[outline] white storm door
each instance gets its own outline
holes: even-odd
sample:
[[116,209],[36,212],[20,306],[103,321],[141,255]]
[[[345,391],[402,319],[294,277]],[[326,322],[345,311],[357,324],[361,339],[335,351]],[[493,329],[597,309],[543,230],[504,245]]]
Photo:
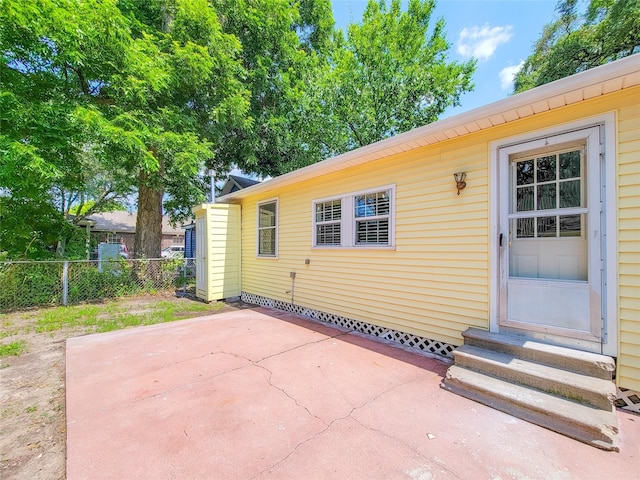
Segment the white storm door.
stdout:
[[560,343],[594,351],[600,351],[602,325],[601,294],[602,285],[601,256],[601,231],[600,133],[598,127],[586,129],[500,149],[499,162],[501,188],[500,193],[501,268],[499,328],[526,330],[548,339],[561,338]]
[[205,216],[196,217],[196,250],[195,254],[196,260],[196,295],[201,298],[206,298],[207,294],[207,269],[206,248],[207,244],[206,231],[206,214]]

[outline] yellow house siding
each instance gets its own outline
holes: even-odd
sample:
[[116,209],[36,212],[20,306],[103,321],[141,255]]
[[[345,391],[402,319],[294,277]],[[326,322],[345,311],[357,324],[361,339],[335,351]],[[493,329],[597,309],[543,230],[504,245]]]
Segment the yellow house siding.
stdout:
[[[454,344],[461,344],[460,332],[470,325],[488,328],[488,170],[486,145],[469,144],[459,150],[453,143],[446,149],[423,149],[338,173],[323,176],[277,192],[268,192],[243,202],[243,291],[291,303],[292,280],[289,272],[296,271],[293,303],[311,308]],[[318,199],[396,184],[395,250],[349,248],[312,248],[313,232],[312,202]],[[279,203],[279,254],[277,260],[256,257],[256,203],[277,195]],[[452,173],[464,170],[474,179],[458,198]],[[310,265],[303,263],[308,257]]]
[[636,98],[635,106],[632,101],[618,111],[618,254],[619,264],[618,268],[619,288],[618,292],[619,328],[618,385],[624,388],[640,391],[640,109]]
[[[618,127],[616,148],[618,167],[618,221],[620,345],[620,386],[634,388],[639,367],[637,337],[628,334],[637,332],[638,316],[637,301],[638,293],[638,209],[640,202],[638,184],[638,110],[627,106],[637,104],[640,87],[630,89],[418,149],[257,194],[243,199],[242,260],[242,289],[247,292],[347,317],[457,345],[462,343],[461,333],[470,325],[489,329],[489,271],[490,143],[520,135],[533,135],[539,130],[558,128],[581,119],[613,111],[617,113]],[[395,185],[395,249],[312,248],[312,201],[388,185]],[[278,200],[278,259],[256,258],[256,204],[276,196]],[[467,187],[457,197],[453,172],[467,172]],[[297,272],[294,282],[290,277],[290,272]]]

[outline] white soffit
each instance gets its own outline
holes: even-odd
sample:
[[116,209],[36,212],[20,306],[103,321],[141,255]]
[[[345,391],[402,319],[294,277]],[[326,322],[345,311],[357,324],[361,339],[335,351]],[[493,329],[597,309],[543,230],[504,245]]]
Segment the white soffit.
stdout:
[[616,61],[530,90],[455,116],[423,126],[393,137],[345,153],[229,194],[221,197],[216,201],[230,202],[297,182],[365,163],[394,154],[437,143],[562,107],[599,96],[611,93],[640,84],[640,53]]

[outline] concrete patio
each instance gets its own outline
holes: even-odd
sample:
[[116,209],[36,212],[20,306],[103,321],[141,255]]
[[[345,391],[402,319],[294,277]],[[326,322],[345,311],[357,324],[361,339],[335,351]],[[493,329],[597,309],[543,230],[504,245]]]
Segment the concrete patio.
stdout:
[[605,452],[447,392],[439,387],[448,364],[352,333],[275,310],[255,308],[177,322],[68,339],[66,360],[67,424],[67,479],[438,479],[637,479],[640,468],[640,417],[619,410],[620,453]]

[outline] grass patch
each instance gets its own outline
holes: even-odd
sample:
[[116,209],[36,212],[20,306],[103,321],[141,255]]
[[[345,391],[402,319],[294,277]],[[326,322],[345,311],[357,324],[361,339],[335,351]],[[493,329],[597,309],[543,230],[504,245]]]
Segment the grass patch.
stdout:
[[0,358],[2,357],[15,356],[19,356],[26,348],[26,342],[23,340],[19,340],[6,345],[0,345]]
[[117,301],[98,305],[85,305],[53,308],[45,311],[38,318],[35,328],[36,332],[51,332],[62,329],[81,330],[85,332],[106,332],[134,326],[148,325],[168,322],[188,317],[193,313],[213,312],[222,308],[225,304],[221,303],[206,304],[198,302],[181,302],[159,301],[142,305],[139,312],[131,312],[128,307],[120,305]]
[[11,336],[15,335],[19,331],[13,324],[10,320],[5,319],[0,314],[0,324],[2,328],[0,330],[0,339]]
[[37,320],[35,330],[37,333],[48,332],[64,329],[74,329],[86,325],[88,320],[96,320],[99,314],[103,312],[108,313],[106,306],[87,305],[82,306],[58,307],[44,311]]

